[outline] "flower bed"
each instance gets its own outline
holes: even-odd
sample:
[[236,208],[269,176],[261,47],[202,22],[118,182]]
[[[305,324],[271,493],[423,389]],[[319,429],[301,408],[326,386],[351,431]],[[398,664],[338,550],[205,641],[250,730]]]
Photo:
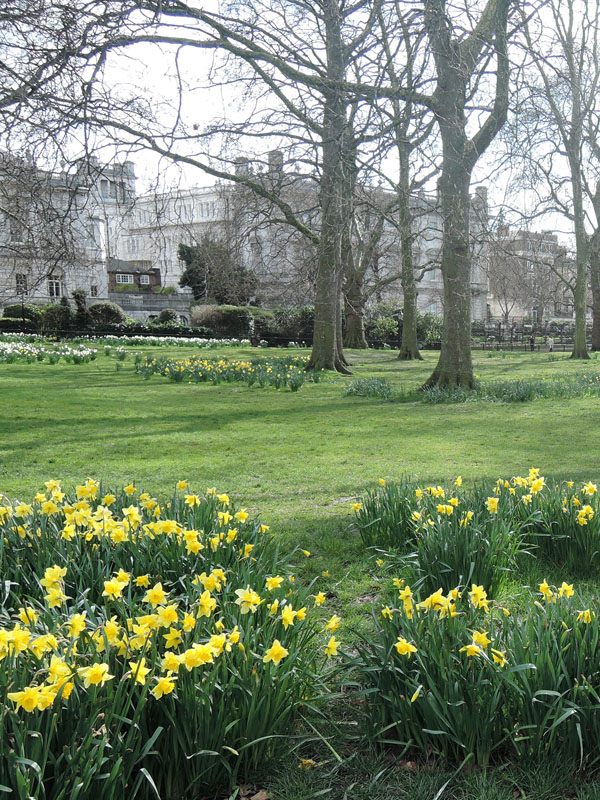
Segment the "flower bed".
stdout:
[[576,570],[581,574],[596,571],[600,562],[600,520],[597,486],[589,481],[577,486],[571,481],[547,482],[538,469],[530,469],[528,475],[497,480],[493,485],[465,488],[460,477],[450,486],[431,485],[422,487],[407,478],[396,484],[384,482],[354,505],[356,525],[366,546],[389,552],[392,560],[411,561],[426,588],[433,590],[440,585],[465,586],[477,578],[493,594],[497,592],[505,576],[514,566],[518,554],[525,549],[544,556],[563,568]]
[[278,389],[285,387],[295,392],[306,382],[319,382],[322,372],[307,372],[305,368],[308,361],[308,357],[298,356],[290,356],[283,358],[272,358],[256,359],[251,361],[218,359],[205,359],[198,357],[191,357],[184,359],[158,359],[147,357],[136,359],[136,372],[147,379],[156,374],[166,377],[173,382],[182,383],[196,383],[209,382],[216,385],[225,382],[243,382],[250,386],[255,385],[261,387],[272,386]]
[[283,562],[267,525],[234,508],[228,496],[211,489],[200,497],[181,482],[170,500],[164,504],[132,485],[112,494],[90,478],[68,498],[57,481],[51,481],[31,502],[5,501],[0,507],[0,567],[4,585],[0,618],[0,715],[4,734],[0,741],[0,788],[17,796],[131,798],[193,798],[207,789],[230,785],[264,764],[293,730],[300,705],[310,706],[323,690],[318,668],[325,657],[317,642],[320,630],[314,609],[325,598],[298,587],[288,566]]
[[87,363],[96,359],[98,350],[80,345],[72,346],[61,344],[37,344],[20,340],[12,341],[6,341],[0,340],[0,363],[28,363],[43,362],[54,364],[62,360],[68,363],[78,364]]
[[530,591],[527,609],[518,615],[489,599],[484,587],[475,583],[469,589],[438,590],[421,600],[402,581],[396,580],[396,590],[375,620],[375,632],[359,645],[359,657],[347,660],[345,665],[362,684],[371,735],[376,741],[394,743],[426,757],[434,753],[457,764],[472,757],[482,766],[495,756],[545,759],[556,756],[589,768],[598,762],[597,744],[600,733],[600,666],[598,601],[584,601],[566,581],[556,588],[542,582],[537,596]]

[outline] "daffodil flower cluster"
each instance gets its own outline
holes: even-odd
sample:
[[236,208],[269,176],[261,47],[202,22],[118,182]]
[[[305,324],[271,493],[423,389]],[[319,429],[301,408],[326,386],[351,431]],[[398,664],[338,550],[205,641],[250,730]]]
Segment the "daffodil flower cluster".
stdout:
[[308,358],[303,356],[289,356],[285,358],[269,358],[255,359],[251,361],[218,359],[207,359],[193,356],[183,359],[158,359],[147,357],[136,364],[136,372],[147,379],[156,373],[176,382],[196,383],[209,382],[216,385],[225,382],[242,382],[251,386],[255,384],[261,387],[270,386],[277,388],[286,387],[295,392],[307,381],[318,382],[321,376],[320,372],[306,372]]
[[491,485],[466,488],[460,475],[447,487],[435,483],[420,486],[405,478],[398,485],[387,480],[351,504],[357,527],[366,545],[388,551],[393,559],[404,559],[409,553],[427,589],[433,590],[439,583],[454,584],[465,583],[476,574],[493,597],[497,594],[508,571],[514,567],[518,553],[531,544],[558,563],[581,570],[595,569],[600,557],[600,521],[597,486],[589,480],[576,487],[573,481],[554,482],[540,474],[540,468],[530,468],[527,474],[498,479]]
[[[366,687],[364,695],[374,730],[407,746],[421,750],[424,755],[434,752],[459,763],[471,752],[479,764],[487,764],[495,749],[506,746],[507,737],[517,756],[547,756],[551,751],[580,744],[585,758],[595,756],[597,726],[600,721],[597,685],[600,669],[598,602],[582,601],[573,585],[565,581],[554,587],[545,580],[529,595],[526,610],[512,610],[492,599],[484,585],[475,582],[448,590],[441,588],[421,598],[398,577],[393,582],[395,587],[376,617],[376,634],[359,647],[359,656],[353,663]],[[561,735],[554,737],[551,732],[558,729]]]
[[[210,488],[200,495],[182,479],[169,500],[162,502],[131,482],[117,492],[107,491],[91,477],[76,487],[73,498],[53,479],[30,502],[4,500],[0,508],[0,567],[10,589],[0,619],[0,692],[16,731],[44,730],[51,739],[50,752],[62,752],[61,732],[83,718],[92,730],[98,715],[115,720],[113,728],[106,722],[107,736],[118,759],[121,743],[118,720],[126,718],[142,732],[153,721],[165,728],[169,715],[186,727],[188,748],[171,756],[184,775],[199,767],[182,763],[200,749],[229,749],[227,758],[243,766],[246,743],[262,737],[265,742],[287,729],[299,705],[317,693],[319,664],[336,655],[339,643],[333,635],[341,620],[335,614],[326,625],[320,619],[326,595],[299,588],[288,565],[280,558],[268,525],[252,519],[246,509],[236,509],[227,493]],[[0,784],[9,770],[9,753],[0,746]],[[255,707],[264,709],[256,716],[257,730],[246,732],[247,721],[257,714]],[[227,771],[224,762],[219,762],[219,781]],[[160,782],[154,765],[153,779]]]

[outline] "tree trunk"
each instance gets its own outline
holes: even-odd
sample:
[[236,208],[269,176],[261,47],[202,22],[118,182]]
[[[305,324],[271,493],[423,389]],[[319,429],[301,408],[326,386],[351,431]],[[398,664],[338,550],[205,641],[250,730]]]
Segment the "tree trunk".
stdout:
[[401,360],[424,360],[418,347],[417,332],[417,292],[413,274],[412,279],[408,286],[404,286],[403,280],[403,294],[404,300],[402,326],[402,335],[400,351],[398,357]]
[[[344,188],[343,142],[346,123],[346,99],[341,89],[327,88],[323,90],[324,98],[321,181],[320,185],[321,233],[317,269],[313,347],[307,369],[312,370],[334,370],[348,374],[341,338],[341,315],[340,302],[342,263],[341,245],[343,230],[342,212]],[[325,0],[324,10],[327,65],[328,77],[341,83],[345,76],[344,49],[341,34],[341,19],[337,0]]]
[[398,145],[400,168],[399,181],[397,190],[402,267],[401,272],[401,283],[403,291],[403,313],[401,346],[398,358],[402,360],[423,360],[418,347],[417,334],[417,298],[418,294],[415,281],[413,258],[413,251],[412,216],[410,210],[409,153],[409,144],[400,130],[396,133]]
[[345,307],[345,328],[344,345],[346,348],[359,349],[367,349],[368,345],[365,334],[364,321],[364,308],[359,308],[354,304],[350,305],[347,300]]
[[575,225],[576,255],[576,281],[574,294],[575,330],[574,347],[570,358],[588,360],[589,356],[586,339],[587,285],[588,239],[585,229],[582,186],[581,188],[580,164],[577,160],[572,167],[573,203],[573,210]]
[[[474,383],[471,353],[471,294],[470,289],[471,261],[469,235],[470,231],[470,197],[469,193],[471,172],[455,155],[461,146],[454,141],[449,145],[445,142],[445,155],[439,186],[444,229],[441,264],[444,288],[444,316],[440,357],[434,371],[422,388],[428,388],[432,386],[474,388]],[[452,154],[450,158],[447,154],[449,149]]]
[[344,295],[345,325],[344,346],[349,348],[360,349],[368,348],[364,327],[364,319],[365,301],[362,270],[353,268],[353,265],[347,265],[345,270],[346,280]]
[[591,347],[592,351],[600,351],[600,228],[597,228],[591,238],[590,245],[590,266],[592,301],[592,336]]

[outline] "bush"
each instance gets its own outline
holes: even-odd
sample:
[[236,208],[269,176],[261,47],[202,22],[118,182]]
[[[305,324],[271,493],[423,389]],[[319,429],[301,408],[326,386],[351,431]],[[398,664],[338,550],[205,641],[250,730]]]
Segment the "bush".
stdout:
[[94,324],[94,320],[87,306],[86,295],[84,290],[79,289],[72,292],[73,299],[76,305],[76,309],[74,319],[74,325],[79,330],[83,330],[90,327]]
[[73,327],[74,319],[74,315],[67,298],[63,296],[58,304],[52,304],[46,307],[42,322],[42,327],[45,332],[49,332],[56,333],[68,330]]
[[428,312],[424,314],[417,313],[417,339],[426,346],[430,346],[441,341],[443,328],[443,317]]
[[177,323],[179,320],[179,316],[177,312],[173,309],[169,308],[163,308],[160,312],[155,322],[158,324]]
[[36,333],[38,330],[38,323],[31,320],[14,319],[6,316],[1,318],[0,319],[0,331],[13,332]]
[[300,307],[278,308],[269,310],[253,307],[247,307],[252,316],[251,331],[251,341],[256,347],[261,340],[271,346],[286,346],[295,342],[308,344],[312,342],[314,327],[314,308],[310,305]]
[[192,308],[191,315],[192,325],[205,327],[212,331],[215,336],[230,338],[249,338],[251,315],[246,307],[222,305],[197,305]]
[[99,325],[124,323],[127,318],[125,313],[121,307],[114,303],[108,302],[98,302],[89,307],[89,311],[95,324]]
[[3,316],[6,317],[19,320],[29,320],[40,325],[42,320],[44,311],[42,307],[31,303],[15,303],[4,307]]
[[388,317],[379,317],[373,324],[368,326],[366,333],[368,343],[373,345],[380,346],[390,341],[397,342],[398,336],[398,321]]
[[114,287],[114,291],[118,293],[129,294],[140,294],[140,287],[136,284],[120,284]]

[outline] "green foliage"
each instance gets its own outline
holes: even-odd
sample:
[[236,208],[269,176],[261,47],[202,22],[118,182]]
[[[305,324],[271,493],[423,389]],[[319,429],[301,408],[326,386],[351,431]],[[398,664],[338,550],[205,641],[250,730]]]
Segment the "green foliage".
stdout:
[[[494,403],[519,403],[542,399],[558,399],[588,395],[597,396],[600,392],[600,374],[592,372],[578,375],[562,375],[552,378],[519,378],[479,384],[472,391],[461,388],[449,389],[434,387],[423,390],[423,401],[432,404],[447,403],[463,403],[481,400]],[[556,361],[560,359],[551,357],[547,360]]]
[[[5,734],[0,742],[0,784],[20,797],[44,797],[51,800],[98,795],[106,799],[193,798],[227,788],[249,777],[281,751],[301,709],[313,708],[324,688],[315,644],[319,624],[308,588],[298,588],[272,534],[243,510],[236,512],[227,495],[195,495],[186,487],[173,493],[161,512],[156,500],[131,485],[111,494],[90,478],[67,499],[56,481],[31,504],[16,503],[14,512],[3,509],[0,524],[0,562],[5,588],[0,620],[4,641],[16,632],[23,644],[3,652],[0,662],[0,719]],[[110,680],[85,682],[87,668],[104,664]],[[20,707],[19,693],[28,688],[39,700],[39,708]],[[277,640],[285,647],[274,662],[267,657]],[[173,685],[163,695],[156,688],[165,680]],[[66,671],[52,675],[56,658]],[[165,644],[165,631],[181,641]],[[79,518],[70,517],[77,502]],[[283,610],[292,618],[283,624]],[[161,596],[152,600],[150,587]],[[53,591],[63,599],[53,602]]]
[[0,317],[0,331],[31,333],[36,333],[39,329],[38,323],[28,320],[23,321],[21,318],[17,319],[8,317]]
[[140,287],[136,284],[119,284],[114,287],[114,291],[118,293],[129,294],[140,294]]
[[212,331],[214,336],[233,338],[247,338],[249,334],[251,315],[247,308],[227,305],[197,305],[192,308],[191,314],[192,326],[202,326]]
[[396,566],[411,562],[421,583],[431,591],[440,586],[465,586],[473,579],[479,580],[493,596],[497,595],[507,577],[515,567],[518,554],[529,544],[553,563],[582,574],[596,572],[600,563],[600,508],[596,484],[588,482],[577,488],[572,482],[546,484],[538,469],[531,469],[527,477],[514,476],[511,480],[500,479],[493,485],[476,485],[471,491],[463,491],[460,484],[450,489],[433,485],[422,487],[406,478],[398,485],[390,483],[369,492],[356,506],[356,524],[365,545],[392,553],[391,560]]
[[428,312],[424,314],[417,313],[417,339],[425,345],[430,345],[441,341],[443,326],[443,317]]
[[15,303],[4,306],[3,315],[5,317],[21,320],[24,319],[40,324],[43,317],[43,308],[32,303]]
[[372,397],[381,398],[387,400],[391,398],[392,394],[392,387],[386,379],[378,378],[368,378],[364,379],[358,379],[351,382],[345,387],[345,395],[349,396]]
[[467,598],[467,591],[436,592],[418,603],[410,588],[399,583],[398,591],[374,620],[376,633],[361,640],[358,659],[348,661],[363,685],[371,736],[378,742],[392,742],[427,757],[433,752],[456,764],[470,758],[485,766],[495,752],[536,759],[558,757],[588,765],[597,762],[596,744],[599,726],[597,680],[600,675],[598,611],[584,612],[581,598],[573,596],[573,587],[564,583],[557,589],[542,583],[540,601],[529,593],[526,613],[517,616],[489,601],[483,586],[474,584]]
[[179,244],[178,256],[186,265],[180,280],[180,286],[191,288],[195,300],[212,297],[220,304],[240,305],[248,302],[257,291],[258,283],[255,274],[238,263],[226,243],[212,238],[207,233],[198,245]]
[[392,340],[397,340],[398,334],[398,321],[394,319],[386,317],[380,317],[375,321],[373,325],[370,325],[367,331],[367,337],[370,344],[382,344]]
[[122,308],[115,303],[107,302],[99,302],[92,305],[89,310],[94,321],[97,325],[116,323],[125,323],[126,319],[126,315]]
[[177,294],[176,288],[172,286],[152,286],[151,291],[155,294],[168,295],[172,296]]
[[597,573],[600,562],[600,506],[596,485],[589,482],[578,488],[572,481],[559,483],[553,482],[543,486],[539,492],[529,495],[530,499],[526,505],[518,504],[515,509],[515,515],[521,518],[528,516],[536,519],[528,538],[538,553],[558,566],[580,575],[587,575]]
[[414,481],[405,477],[398,483],[385,483],[377,488],[369,490],[361,499],[360,507],[356,511],[355,525],[358,529],[365,547],[382,549],[387,551],[394,550],[401,551],[415,544],[415,528],[412,516],[418,508],[418,501],[414,491]]
[[173,323],[177,323],[179,319],[179,316],[175,310],[170,308],[162,309],[158,316],[156,321],[158,324]]
[[74,315],[67,298],[63,296],[58,304],[52,304],[47,306],[44,312],[42,323],[42,327],[45,332],[50,332],[54,333],[68,330],[74,325]]
[[76,306],[76,309],[74,317],[74,326],[79,330],[83,330],[94,325],[94,319],[87,307],[86,294],[84,290],[76,290],[71,293]]

